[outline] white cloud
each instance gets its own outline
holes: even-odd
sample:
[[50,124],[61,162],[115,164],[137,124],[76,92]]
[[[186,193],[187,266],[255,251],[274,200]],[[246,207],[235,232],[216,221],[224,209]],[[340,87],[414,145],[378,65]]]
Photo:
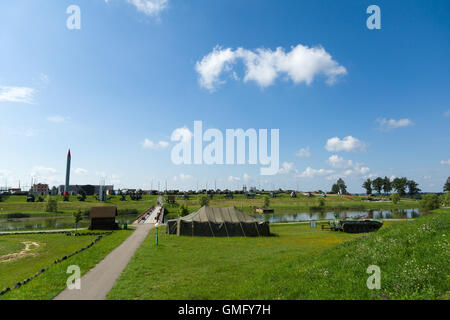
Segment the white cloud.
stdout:
[[305,178],[313,178],[317,176],[322,176],[330,174],[334,172],[333,170],[319,169],[314,169],[310,167],[307,167],[301,174],[297,175],[298,177]]
[[297,151],[296,156],[302,158],[309,158],[311,155],[309,147],[305,148],[301,148],[301,149]]
[[168,147],[169,145],[169,143],[165,141],[160,141],[157,143],[154,142],[146,138],[145,138],[143,142],[141,144],[143,148],[148,149],[163,149]]
[[331,85],[336,81],[337,77],[347,74],[346,69],[333,60],[330,54],[326,52],[324,48],[320,47],[309,47],[299,44],[286,53],[283,48],[279,47],[275,50],[260,48],[253,51],[242,48],[233,51],[230,47],[223,49],[217,45],[211,52],[196,63],[196,70],[200,75],[199,81],[201,86],[213,92],[219,84],[225,82],[219,77],[225,72],[230,72],[233,79],[239,79],[235,71],[232,70],[234,64],[237,60],[241,60],[245,67],[245,75],[243,79],[244,82],[254,81],[261,87],[266,87],[274,84],[275,80],[282,75],[284,75],[296,84],[301,83],[311,84],[316,76],[323,75],[327,78],[327,83]]
[[228,181],[232,182],[234,181],[238,181],[242,180],[238,177],[230,176],[228,177]]
[[352,166],[353,166],[353,164],[352,160],[344,160],[344,158],[337,155],[331,155],[327,161],[330,166],[334,168],[348,168]]
[[414,125],[414,124],[411,120],[406,118],[397,120],[393,119],[380,118],[375,121],[379,123],[379,129],[382,131],[390,131],[390,130]]
[[450,165],[450,159],[446,160],[441,160],[440,163],[442,165]]
[[169,0],[127,0],[127,2],[135,6],[137,10],[149,16],[157,16],[164,10],[168,7]]
[[70,118],[71,117],[67,117],[56,115],[47,117],[48,122],[59,123],[63,123],[69,120]]
[[280,169],[279,169],[278,173],[281,174],[294,174],[298,173],[298,171],[295,167],[294,163],[290,162],[283,162]]
[[244,173],[243,178],[243,180],[248,182],[250,180],[250,176],[246,173]]
[[361,151],[365,149],[365,143],[364,143],[358,139],[351,136],[347,136],[342,139],[335,137],[328,139],[325,147],[327,151],[332,152],[339,152],[344,151],[348,152],[353,151]]
[[36,181],[36,183],[46,183],[52,185],[56,185],[62,182],[62,177],[56,169],[50,167],[40,166],[34,166],[31,171],[31,175]]
[[36,92],[35,88],[24,87],[2,86],[0,86],[0,102],[16,102],[32,104],[34,103],[33,97]]
[[74,168],[74,173],[78,175],[84,175],[88,173],[89,172],[85,169],[81,168],[76,168],[75,170]]

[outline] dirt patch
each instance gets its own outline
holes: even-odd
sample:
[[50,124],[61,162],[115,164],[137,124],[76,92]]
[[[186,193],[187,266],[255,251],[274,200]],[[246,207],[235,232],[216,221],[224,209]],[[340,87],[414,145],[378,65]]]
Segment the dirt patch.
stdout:
[[19,252],[15,253],[8,254],[1,256],[0,257],[0,263],[7,262],[8,262],[31,255],[32,256],[36,255],[36,253],[31,252],[29,252],[36,249],[41,246],[40,245],[39,243],[35,242],[26,241],[21,243],[25,244],[25,248]]

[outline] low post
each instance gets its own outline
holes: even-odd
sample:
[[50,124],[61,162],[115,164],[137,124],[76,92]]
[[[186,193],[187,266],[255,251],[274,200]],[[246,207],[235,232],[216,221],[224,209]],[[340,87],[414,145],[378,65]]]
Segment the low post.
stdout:
[[155,225],[156,229],[156,245],[158,245],[158,230],[159,224],[158,221]]

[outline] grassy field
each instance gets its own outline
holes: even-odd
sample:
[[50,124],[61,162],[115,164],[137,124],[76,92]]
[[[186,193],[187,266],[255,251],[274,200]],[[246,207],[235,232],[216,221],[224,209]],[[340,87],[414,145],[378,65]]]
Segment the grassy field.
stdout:
[[[162,235],[159,246],[155,246],[153,233],[148,236],[108,296],[109,299],[431,299],[448,298],[450,269],[448,262],[450,250],[448,236],[450,229],[450,210],[440,210],[439,212],[406,222],[386,222],[378,232],[362,235],[339,233],[311,228],[306,224],[273,225],[270,230],[278,235],[274,237],[262,238],[218,238],[182,237]],[[369,275],[365,271],[370,264],[381,267],[381,290],[369,290],[365,284]]]
[[[127,201],[120,201],[120,196],[115,196],[106,202],[100,202],[90,195],[85,202],[79,202],[75,196],[70,197],[70,201],[66,202],[62,202],[62,197],[54,197],[58,199],[58,210],[57,215],[71,215],[78,210],[88,210],[93,206],[112,205],[117,206],[119,210],[127,210],[136,209],[140,214],[155,204],[158,196],[144,195],[142,200],[136,201],[131,201],[128,196]],[[388,209],[395,208],[399,209],[410,208],[416,208],[418,204],[417,200],[407,199],[402,199],[397,205],[389,201],[383,202],[370,202],[362,201],[363,198],[356,196],[345,196],[329,195],[325,200],[325,205],[323,209],[336,210],[340,210],[353,209],[357,210],[376,209]],[[5,198],[0,204],[0,217],[5,216],[10,213],[23,213],[35,216],[54,216],[56,213],[45,213],[45,202],[26,203],[26,196],[10,196]],[[297,198],[290,198],[288,194],[284,193],[270,199],[270,207],[275,209],[275,213],[284,211],[295,210],[311,210],[318,205],[318,196],[309,198],[299,193]],[[210,206],[217,207],[225,207],[234,206],[248,213],[253,211],[254,206],[258,207],[263,206],[264,200],[264,195],[259,195],[252,199],[248,199],[241,195],[235,195],[235,199],[225,199],[223,195],[216,195],[210,202]],[[179,205],[183,204],[187,206],[189,211],[192,212],[200,208],[198,199],[201,195],[193,195],[190,200],[183,200],[182,196],[177,196],[177,205],[167,205],[168,213],[177,213]]]
[[0,291],[6,287],[12,288],[15,283],[23,280],[33,275],[41,269],[49,266],[48,270],[18,289],[14,289],[8,293],[0,297],[0,300],[5,299],[50,299],[54,297],[66,287],[66,281],[69,275],[66,272],[68,266],[73,265],[78,265],[83,275],[100,261],[110,252],[127,238],[133,232],[130,230],[121,230],[114,233],[105,237],[90,248],[77,254],[58,264],[52,265],[53,261],[78,250],[85,246],[94,240],[97,236],[84,236],[76,237],[63,234],[34,234],[7,236],[0,236],[0,248],[6,248],[7,253],[17,252],[17,244],[24,242],[37,242],[39,247],[30,251],[31,254],[15,260],[7,262],[0,262]]

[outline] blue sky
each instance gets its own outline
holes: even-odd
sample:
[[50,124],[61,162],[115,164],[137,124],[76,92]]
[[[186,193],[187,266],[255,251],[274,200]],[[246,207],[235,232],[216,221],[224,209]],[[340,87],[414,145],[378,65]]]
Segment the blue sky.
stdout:
[[[120,187],[156,188],[159,180],[162,189],[167,179],[168,187],[184,189],[217,185],[221,188],[241,188],[244,184],[251,186],[329,190],[336,177],[343,177],[352,192],[361,192],[362,180],[375,176],[404,176],[416,180],[424,191],[440,191],[450,172],[450,3],[446,1],[243,1],[108,0],[33,1],[18,0],[0,2],[0,131],[1,135],[0,186],[29,185],[31,178],[54,185],[63,183],[67,148],[72,150],[72,183],[98,183],[101,178]],[[280,173],[273,176],[261,176],[257,165],[174,165],[171,160],[171,134],[175,129],[185,127],[192,129],[194,120],[202,120],[205,128],[230,129],[280,129]],[[381,30],[369,30],[366,26],[367,6],[377,4],[381,10]],[[66,26],[67,6],[78,5],[81,11],[81,30],[69,30]],[[267,68],[251,69],[251,61],[267,62]],[[227,52],[226,62],[219,64]]]

